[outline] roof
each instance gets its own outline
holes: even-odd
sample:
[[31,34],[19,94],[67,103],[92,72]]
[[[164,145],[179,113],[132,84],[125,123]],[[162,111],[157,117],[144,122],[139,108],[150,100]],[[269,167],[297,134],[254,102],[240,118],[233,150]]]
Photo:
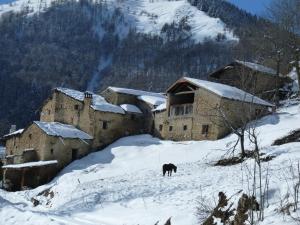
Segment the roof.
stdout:
[[188,82],[198,87],[198,88],[202,88],[207,90],[223,98],[234,100],[262,105],[266,106],[273,107],[274,105],[253,95],[235,87],[234,87],[227,85],[208,81],[204,80],[196,79],[195,78],[183,77],[170,87],[168,90],[169,91],[176,83],[181,82]]
[[164,103],[159,105],[154,109],[152,110],[153,112],[157,112],[166,110],[166,103]]
[[2,166],[2,168],[6,168],[8,169],[10,168],[15,169],[31,167],[39,167],[44,166],[57,164],[59,162],[56,160],[51,160],[49,161],[44,161],[30,162],[19,164],[13,164]]
[[142,114],[142,112],[137,106],[129,104],[124,104],[120,105],[121,108],[127,112],[133,113],[137,113]]
[[18,130],[13,132],[5,135],[3,137],[5,138],[18,135],[22,134],[24,131],[24,129],[20,129]]
[[235,60],[236,63],[241,64],[253,70],[268,74],[272,75],[276,75],[277,74],[276,70],[273,69],[259,64],[245,61]]
[[166,97],[162,95],[163,96],[157,97],[157,96],[141,95],[142,96],[138,96],[138,99],[150,104],[154,106],[157,106],[166,102]]
[[138,96],[146,95],[147,96],[153,96],[161,98],[164,98],[164,95],[160,93],[152,92],[145,91],[132,89],[116,87],[109,87],[107,88],[115,92],[120,93],[131,95]]
[[[97,111],[110,112],[114,113],[125,114],[125,112],[118,106],[108,103],[102,96],[89,92],[92,96],[93,98],[91,107],[95,110]],[[74,99],[79,101],[83,101],[85,96],[84,92],[79,91],[67,88],[58,87],[58,88],[54,89]]]
[[78,129],[71,125],[64,124],[57,122],[50,122],[34,121],[34,123],[48,135],[52,136],[63,137],[61,138],[85,139],[83,140],[93,139],[93,137],[86,133]]

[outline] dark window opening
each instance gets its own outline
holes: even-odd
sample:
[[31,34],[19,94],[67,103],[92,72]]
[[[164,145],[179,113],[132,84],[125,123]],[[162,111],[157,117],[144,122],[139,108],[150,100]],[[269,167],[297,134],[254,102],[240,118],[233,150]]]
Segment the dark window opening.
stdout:
[[187,125],[184,125],[183,128],[184,131],[188,130],[187,129]]
[[163,125],[161,123],[159,126],[159,131],[162,131],[163,127]]
[[103,129],[107,129],[108,128],[108,124],[107,121],[103,121],[102,123],[102,127]]
[[173,130],[173,126],[169,126],[169,131],[172,131]]
[[79,110],[79,105],[75,104],[77,105],[74,105],[74,109],[77,110]]
[[52,155],[54,152],[54,150],[52,149],[50,151]]
[[72,149],[72,161],[77,159],[78,157],[78,149]]
[[136,118],[137,117],[133,114],[131,114],[131,120],[135,120]]
[[52,114],[51,113],[50,109],[49,111],[48,109],[48,115]]
[[258,116],[262,114],[262,110],[260,109],[256,109],[255,111],[255,115]]
[[209,125],[202,125],[202,134],[206,136],[208,135],[209,131]]
[[29,139],[32,139],[32,134],[29,134]]

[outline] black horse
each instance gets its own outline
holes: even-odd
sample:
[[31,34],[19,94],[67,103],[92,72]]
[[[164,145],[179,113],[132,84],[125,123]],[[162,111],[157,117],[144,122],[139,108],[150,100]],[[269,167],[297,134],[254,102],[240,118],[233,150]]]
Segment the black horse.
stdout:
[[172,174],[172,169],[176,174],[177,170],[177,168],[174,164],[168,163],[170,164],[164,164],[162,167],[163,172],[163,176],[165,176],[166,172],[168,172],[168,176],[171,176]]

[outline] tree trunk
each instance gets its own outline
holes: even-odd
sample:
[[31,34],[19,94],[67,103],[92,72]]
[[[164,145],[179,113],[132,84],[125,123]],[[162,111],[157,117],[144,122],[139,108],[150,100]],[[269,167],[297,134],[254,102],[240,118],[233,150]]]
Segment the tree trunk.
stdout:
[[[296,49],[295,52],[295,65],[298,81],[298,85],[300,90],[300,65],[299,66],[300,58],[300,49]],[[299,89],[298,91],[298,95],[300,95],[300,91]]]
[[241,154],[241,158],[244,158],[246,156],[244,144],[244,135],[240,135],[240,140]]

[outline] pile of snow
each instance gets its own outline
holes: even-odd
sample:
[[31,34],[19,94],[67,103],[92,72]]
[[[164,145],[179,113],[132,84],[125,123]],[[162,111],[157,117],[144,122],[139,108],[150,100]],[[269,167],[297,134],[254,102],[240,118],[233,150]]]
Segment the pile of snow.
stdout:
[[180,80],[189,82],[199,87],[203,88],[212,92],[220,96],[221,97],[240,101],[247,102],[272,107],[274,106],[270,103],[253,95],[235,87],[219,83],[211,82],[209,81],[192,78],[186,77],[184,77]]
[[[239,40],[234,35],[232,31],[228,30],[225,24],[218,18],[213,18],[209,16],[204,12],[191,5],[188,1],[184,0],[175,1],[161,0],[127,0],[125,1],[113,0],[106,1],[109,11],[112,11],[117,8],[124,14],[124,22],[121,27],[117,26],[116,28],[120,38],[126,36],[131,28],[135,28],[138,32],[156,35],[160,35],[162,29],[165,24],[170,24],[174,22],[178,25],[184,18],[187,22],[186,23],[191,27],[190,34],[192,39],[197,42],[201,42],[206,38],[210,38],[214,39],[221,34],[225,36],[226,40],[235,41]],[[0,15],[9,11],[19,11],[27,7],[32,13],[44,11],[48,7],[49,7],[54,0],[16,0],[9,4],[0,4]],[[99,27],[99,34],[101,35],[103,29]]]
[[123,109],[123,110],[127,112],[134,113],[142,114],[142,112],[137,106],[130,104],[123,104],[119,106]]
[[[196,208],[200,199],[210,206],[214,206],[219,191],[224,191],[228,197],[234,195],[242,189],[246,194],[251,191],[252,179],[251,171],[254,164],[253,159],[249,159],[243,163],[234,166],[218,167],[213,165],[216,161],[225,156],[229,148],[233,146],[236,140],[236,135],[231,135],[218,141],[187,141],[183,142],[163,141],[147,135],[139,135],[120,139],[102,151],[93,153],[82,159],[74,162],[64,169],[57,178],[48,184],[33,190],[11,193],[0,190],[0,222],[7,225],[18,224],[29,225],[36,224],[36,222],[52,225],[64,224],[85,225],[97,224],[106,225],[131,225],[135,224],[152,225],[159,221],[159,225],[163,224],[171,216],[173,225],[199,225],[196,215]],[[265,210],[265,218],[261,225],[275,224],[286,225],[296,225],[298,222],[288,216],[284,216],[277,212],[284,198],[292,198],[287,195],[294,182],[291,170],[292,164],[300,160],[300,142],[291,143],[280,146],[270,146],[275,140],[284,136],[300,127],[300,109],[299,104],[287,104],[276,113],[265,117],[255,122],[256,128],[259,135],[259,145],[264,154],[277,156],[272,161],[262,164],[263,182],[268,172],[269,183],[268,206]],[[161,165],[170,162],[176,164],[178,168],[177,173],[170,177],[162,177]],[[53,198],[38,194],[49,188],[54,194]],[[32,196],[41,202],[39,206],[33,208],[31,200]],[[251,143],[246,139],[246,149],[253,149]]]
[[293,81],[291,89],[293,93],[294,91],[295,93],[299,92],[299,86],[297,73],[296,68],[292,68],[294,69],[288,74],[288,78],[289,76]]
[[12,169],[16,169],[32,167],[41,167],[45,166],[54,165],[58,163],[58,161],[56,160],[51,160],[47,161],[43,161],[31,162],[19,164],[13,164],[4,166],[1,168]]
[[35,124],[47,134],[51,136],[56,136],[66,138],[76,138],[85,140],[92,139],[93,139],[93,137],[86,133],[78,129],[71,125],[64,124],[57,122],[50,122],[34,121]]

